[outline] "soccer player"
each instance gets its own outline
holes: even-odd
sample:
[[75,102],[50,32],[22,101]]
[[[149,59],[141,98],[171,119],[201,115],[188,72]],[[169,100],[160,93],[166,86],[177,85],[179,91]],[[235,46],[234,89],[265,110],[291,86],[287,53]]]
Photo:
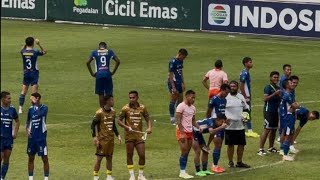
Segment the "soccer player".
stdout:
[[229,85],[231,89],[230,92],[226,98],[227,102],[225,112],[226,117],[227,117],[230,122],[230,124],[226,127],[225,132],[225,145],[228,145],[227,149],[227,153],[229,161],[229,167],[232,168],[234,167],[233,158],[234,150],[234,146],[238,144],[237,151],[237,162],[236,167],[245,168],[250,168],[250,166],[242,162],[244,150],[244,145],[245,147],[246,143],[245,129],[242,116],[243,112],[248,112],[249,106],[246,102],[245,98],[242,94],[238,93],[238,82],[236,81],[231,81]]
[[[32,93],[38,92],[39,68],[38,70],[37,62],[38,56],[42,56],[46,54],[47,52],[40,44],[40,43],[39,39],[35,39],[32,37],[27,37],[25,41],[25,45],[21,50],[20,52],[22,56],[23,62],[24,76],[22,84],[22,88],[21,93],[19,99],[19,114],[23,113],[23,107],[25,100],[25,96],[27,92],[30,85],[32,86]],[[34,49],[34,42],[38,45],[41,50],[38,50]]]
[[264,145],[268,136],[269,136],[269,147],[268,152],[272,153],[276,153],[279,151],[278,150],[274,148],[274,143],[275,139],[276,131],[278,127],[279,119],[279,114],[278,112],[279,106],[281,99],[281,90],[279,86],[277,85],[279,80],[279,72],[273,70],[270,74],[270,84],[266,85],[264,89],[264,102],[265,102],[263,110],[264,118],[264,130],[260,138],[260,148],[257,154],[262,156],[267,154],[267,153],[264,149]]
[[[95,94],[99,95],[99,103],[101,108],[105,105],[105,101],[104,96],[107,95],[113,95],[113,84],[112,77],[116,72],[120,64],[120,60],[115,54],[112,50],[107,48],[107,44],[104,42],[100,42],[99,45],[98,49],[94,50],[91,54],[87,62],[87,67],[92,77],[96,78],[95,87]],[[111,57],[116,62],[115,66],[112,72],[110,70],[110,61]],[[93,71],[90,64],[93,60],[95,60],[96,72],[93,72]]]
[[294,133],[294,135],[291,141],[290,146],[290,152],[295,153],[299,152],[299,150],[295,149],[294,145],[293,145],[295,140],[300,133],[301,130],[308,121],[313,121],[317,119],[319,119],[319,112],[317,111],[312,111],[310,112],[307,108],[303,107],[300,106],[296,111],[296,119],[301,121],[299,123],[299,124]]
[[[209,100],[214,96],[218,94],[220,90],[220,86],[223,84],[227,84],[228,83],[228,79],[227,75],[222,69],[223,65],[222,60],[216,60],[215,65],[215,69],[213,69],[207,72],[206,74],[203,78],[202,83],[205,87],[205,88],[209,90],[208,94]],[[210,85],[209,87],[207,83],[208,79],[210,83]]]
[[144,172],[143,172],[145,164],[145,143],[142,138],[142,134],[134,131],[142,131],[143,127],[142,118],[144,118],[147,124],[146,133],[151,134],[152,130],[151,124],[150,117],[145,105],[139,103],[138,100],[139,96],[137,91],[129,91],[129,103],[124,106],[121,111],[118,120],[118,124],[125,129],[125,138],[127,157],[127,165],[129,172],[130,176],[130,180],[135,180],[134,172],[133,157],[134,148],[136,148],[139,158],[139,171],[138,180],[145,180]]
[[[215,174],[207,170],[208,158],[209,151],[204,151],[206,150],[202,149],[206,144],[206,143],[203,136],[204,133],[216,134],[215,133],[220,131],[227,127],[226,120],[227,120],[225,115],[221,113],[215,118],[207,118],[202,120],[198,120],[197,123],[202,130],[202,134],[196,127],[193,127],[193,135],[194,139],[193,144],[193,148],[195,152],[194,163],[195,163],[196,175],[199,176],[204,176],[213,174]],[[200,155],[201,157],[202,165],[202,171],[200,171]],[[201,155],[201,151],[202,151],[202,155]]]
[[283,74],[280,78],[279,85],[282,90],[282,84],[285,79],[289,79],[291,75],[292,69],[290,64],[284,64],[283,67]]
[[[207,111],[206,116],[207,118],[211,117],[215,118],[220,114],[225,114],[226,101],[225,97],[229,94],[230,90],[230,86],[227,84],[222,84],[220,88],[220,92],[216,95],[211,98],[209,102]],[[211,168],[212,171],[217,173],[221,173],[225,171],[222,167],[218,166],[218,163],[220,159],[220,154],[225,132],[224,133],[224,129],[222,129],[214,134],[210,134],[207,147],[210,147],[210,144],[213,139],[214,143],[214,149],[212,155],[213,160],[213,164]]]
[[196,122],[195,117],[196,109],[194,105],[193,105],[195,101],[195,92],[192,90],[188,90],[185,94],[185,98],[183,102],[182,102],[177,106],[176,113],[177,126],[176,127],[176,138],[177,138],[181,153],[179,161],[180,168],[180,172],[179,177],[185,179],[189,179],[194,177],[192,176],[187,173],[186,174],[186,169],[188,158],[189,153],[192,146],[193,135],[192,130],[192,126],[196,127],[201,132],[203,131],[202,130]]
[[259,135],[255,132],[252,130],[252,126],[251,121],[252,121],[251,114],[251,79],[249,71],[253,66],[253,63],[251,58],[250,57],[247,57],[243,58],[242,62],[244,66],[244,68],[240,74],[240,91],[243,96],[244,96],[246,102],[249,106],[249,114],[251,119],[246,123],[247,125],[248,132],[244,133],[249,137],[259,137]]
[[183,62],[186,57],[187,57],[188,53],[186,49],[180,49],[178,53],[175,57],[171,59],[169,63],[168,76],[168,87],[170,95],[169,111],[170,113],[170,121],[174,126],[176,122],[175,117],[175,107],[183,101],[183,93],[185,89],[185,83],[182,70],[183,68]]
[[[18,115],[15,108],[11,105],[11,97],[10,93],[6,91],[2,91],[1,94],[1,129],[0,133],[1,133],[0,139],[1,143],[1,155],[0,159],[1,171],[1,180],[4,180],[6,176],[9,166],[9,161],[13,146],[13,141],[17,136],[20,124],[19,120]],[[13,121],[15,121],[14,129],[13,127]]]
[[49,163],[48,159],[47,138],[47,133],[46,122],[48,110],[48,107],[40,102],[41,96],[37,91],[36,93],[32,93],[30,98],[32,106],[29,108],[28,115],[26,123],[26,127],[28,138],[27,152],[28,156],[28,168],[29,180],[33,180],[34,168],[34,164],[35,154],[38,153],[38,156],[42,157],[44,173],[44,180],[48,180],[49,174]]
[[285,79],[282,85],[283,85],[284,90],[282,95],[282,99],[280,105],[280,128],[282,129],[281,144],[281,149],[283,149],[283,160],[286,161],[293,161],[294,159],[293,157],[288,155],[290,144],[292,140],[294,134],[296,117],[295,116],[295,111],[299,106],[299,105],[294,99],[292,91],[293,91],[294,87],[294,86],[291,80]]
[[99,180],[98,174],[103,157],[106,157],[106,168],[107,180],[113,180],[112,173],[112,160],[114,148],[114,133],[117,137],[120,144],[121,142],[121,137],[118,132],[116,125],[115,126],[116,111],[112,108],[114,103],[113,96],[108,94],[105,98],[106,103],[104,107],[100,108],[97,110],[91,125],[92,135],[94,144],[97,148],[96,153],[97,158],[94,167],[94,180]]

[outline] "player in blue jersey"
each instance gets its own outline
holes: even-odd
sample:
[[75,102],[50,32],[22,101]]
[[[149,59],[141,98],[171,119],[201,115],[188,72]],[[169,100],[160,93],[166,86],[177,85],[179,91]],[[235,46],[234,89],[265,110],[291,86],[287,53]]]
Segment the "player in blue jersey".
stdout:
[[48,159],[47,138],[47,133],[46,122],[48,110],[48,107],[40,102],[41,98],[40,94],[36,92],[37,93],[32,93],[30,98],[31,100],[32,105],[29,109],[28,115],[26,123],[26,128],[28,136],[27,155],[28,153],[28,166],[29,180],[33,180],[34,163],[35,155],[37,152],[38,156],[42,157],[44,172],[44,180],[48,180],[49,174],[49,163]]
[[[11,105],[11,98],[10,93],[6,91],[2,91],[1,94],[1,129],[0,134],[1,134],[0,138],[1,144],[1,156],[0,160],[1,170],[1,180],[5,179],[8,169],[9,165],[9,161],[13,146],[13,141],[17,136],[20,124],[19,120],[18,115],[15,108]],[[15,121],[15,125],[13,129],[13,121]]]
[[[222,130],[227,127],[227,123],[226,122],[227,120],[225,115],[221,113],[216,116],[216,118],[207,118],[202,120],[198,120],[197,123],[200,128],[203,131],[201,132],[195,127],[193,127],[193,135],[194,139],[193,144],[193,148],[195,152],[194,163],[195,163],[196,175],[199,176],[204,176],[208,175],[215,174],[207,170],[208,158],[208,156],[209,152],[204,150],[203,147],[205,147],[206,143],[204,139],[203,134],[207,133],[214,134],[221,131]],[[201,155],[202,167],[202,171],[200,171],[200,157]],[[201,154],[201,150],[202,152],[202,157]]]
[[[207,118],[211,117],[215,118],[220,114],[225,114],[226,101],[225,97],[229,94],[230,90],[230,86],[227,84],[222,84],[220,88],[220,92],[215,96],[212,97],[209,102],[207,111],[206,116]],[[214,144],[214,148],[212,156],[213,160],[213,164],[211,168],[212,171],[217,173],[221,173],[225,171],[222,167],[218,166],[218,163],[220,159],[220,156],[222,144],[224,137],[224,129],[223,129],[214,134],[211,134],[208,141],[207,147],[210,147],[210,144],[213,139]]]
[[244,97],[246,101],[249,106],[250,111],[249,109],[250,120],[246,122],[247,126],[248,132],[244,133],[249,137],[259,137],[259,135],[255,132],[252,129],[252,123],[251,125],[252,118],[251,113],[252,109],[251,102],[251,79],[249,71],[253,66],[253,63],[251,58],[250,57],[246,57],[244,58],[243,58],[242,62],[244,66],[244,69],[241,71],[240,76],[240,92]]
[[280,128],[282,128],[281,145],[281,149],[283,149],[283,160],[288,161],[292,161],[295,159],[294,158],[288,155],[291,140],[292,140],[295,128],[295,122],[296,118],[295,115],[295,111],[299,106],[299,104],[294,100],[292,92],[294,88],[292,81],[287,79],[288,80],[284,80],[283,85],[284,90],[282,93],[282,99],[280,105]]
[[[96,78],[95,87],[95,94],[99,94],[99,101],[100,107],[102,107],[106,104],[104,97],[106,95],[113,95],[113,84],[112,77],[116,72],[120,64],[120,60],[115,54],[112,50],[107,48],[107,44],[104,42],[100,42],[99,45],[98,49],[94,50],[91,54],[88,61],[87,62],[87,66],[90,73],[92,77]],[[110,61],[111,57],[116,62],[115,66],[111,73],[110,69]],[[95,61],[96,72],[93,72],[93,71],[90,64],[94,59]]]
[[282,90],[282,84],[285,79],[289,79],[291,75],[292,69],[290,64],[284,64],[283,67],[283,74],[280,78],[279,85]]
[[296,119],[301,121],[299,123],[299,124],[294,133],[294,135],[291,141],[290,146],[290,152],[295,153],[299,152],[294,146],[293,144],[295,140],[300,133],[301,130],[305,125],[308,121],[313,121],[317,119],[319,119],[319,112],[317,111],[312,111],[310,112],[307,108],[300,106],[296,111]]
[[169,111],[170,115],[170,119],[171,123],[175,125],[176,122],[175,117],[175,107],[183,101],[183,92],[185,89],[185,83],[182,68],[183,70],[183,62],[186,57],[187,57],[188,53],[186,49],[180,49],[177,55],[169,61],[168,76],[168,87],[170,95]]
[[270,82],[264,89],[264,101],[265,103],[263,108],[264,120],[264,129],[262,134],[260,138],[260,148],[257,154],[262,156],[267,154],[267,153],[264,149],[264,145],[268,136],[269,136],[269,147],[268,152],[272,153],[276,153],[279,151],[278,150],[274,148],[274,143],[275,139],[276,131],[278,127],[279,120],[279,116],[278,112],[279,106],[281,99],[281,90],[279,86],[277,85],[279,80],[279,72],[273,70],[270,74]]
[[[32,93],[37,92],[38,92],[38,88],[39,72],[38,68],[37,63],[38,56],[42,56],[46,54],[47,52],[40,44],[40,43],[39,39],[35,39],[32,37],[27,37],[25,41],[25,45],[21,50],[20,52],[22,56],[23,62],[24,75],[23,79],[22,86],[21,94],[19,98],[19,113],[23,113],[23,107],[25,100],[25,96],[27,92],[30,85],[32,86]],[[38,50],[34,49],[34,43],[35,43],[39,46],[40,50]]]

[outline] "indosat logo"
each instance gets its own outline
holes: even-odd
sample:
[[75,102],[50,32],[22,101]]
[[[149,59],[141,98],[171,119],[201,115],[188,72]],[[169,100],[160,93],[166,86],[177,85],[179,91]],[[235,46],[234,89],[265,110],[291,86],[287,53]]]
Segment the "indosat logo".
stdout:
[[82,6],[87,6],[88,2],[87,4],[87,0],[74,0],[74,4],[75,6],[73,8],[73,12],[79,14],[98,14],[99,12],[99,10],[97,9],[91,8],[85,7],[87,8],[80,8],[76,6],[84,7]]
[[230,23],[230,7],[229,5],[219,4],[210,4],[208,7],[208,23],[211,25],[228,26]]

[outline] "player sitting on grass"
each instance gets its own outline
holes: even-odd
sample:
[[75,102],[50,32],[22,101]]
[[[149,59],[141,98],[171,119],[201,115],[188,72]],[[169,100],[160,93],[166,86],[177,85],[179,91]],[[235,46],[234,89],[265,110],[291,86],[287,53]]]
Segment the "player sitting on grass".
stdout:
[[[202,148],[206,145],[205,139],[204,141],[203,133],[207,133],[214,134],[218,132],[222,132],[224,131],[219,131],[227,127],[226,120],[226,116],[223,114],[218,114],[217,118],[207,118],[202,120],[198,120],[197,123],[202,130],[202,134],[196,127],[193,127],[193,135],[194,139],[193,144],[193,148],[195,152],[194,163],[195,163],[196,175],[199,176],[204,176],[213,174],[215,174],[210,171],[207,170],[208,158],[209,151],[204,151],[206,150]],[[201,160],[202,162],[202,171],[200,171],[200,160],[201,150],[202,152]]]

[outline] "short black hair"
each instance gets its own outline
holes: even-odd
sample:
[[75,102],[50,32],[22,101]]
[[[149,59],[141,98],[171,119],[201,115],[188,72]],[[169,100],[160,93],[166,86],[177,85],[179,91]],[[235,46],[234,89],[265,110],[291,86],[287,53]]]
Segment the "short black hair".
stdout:
[[185,96],[187,96],[191,94],[195,94],[196,93],[192,90],[188,90],[187,92],[186,90]]
[[1,91],[1,99],[6,97],[6,96],[10,95],[10,92],[6,91]]
[[283,69],[284,71],[286,67],[290,67],[291,69],[291,65],[289,64],[285,64],[283,65]]
[[34,38],[32,37],[27,37],[25,40],[25,42],[27,46],[31,46],[34,45]]
[[188,51],[186,49],[182,48],[181,48],[178,53],[179,53],[186,56],[188,55]]
[[217,115],[217,119],[222,119],[226,120],[227,119],[226,115],[222,113],[218,113]]
[[311,111],[313,112],[310,112],[314,114],[316,119],[319,119],[319,112],[317,111]]
[[270,74],[270,78],[275,75],[279,75],[278,76],[280,75],[278,71],[272,71]]
[[289,79],[292,80],[299,80],[299,77],[295,75],[292,75],[292,77],[291,75]]
[[250,61],[251,61],[253,60],[249,57],[244,57],[242,61],[243,65],[244,65]]
[[220,90],[224,91],[228,89],[229,90],[230,90],[230,86],[227,84],[223,84],[220,86]]
[[232,83],[233,84],[237,85],[238,88],[238,82],[236,80],[232,80],[229,84],[229,87]]
[[36,92],[34,93],[32,93],[31,96],[38,98],[40,101],[41,97],[40,93]]
[[134,95],[138,96],[138,92],[135,90],[133,90],[128,93],[130,94],[136,94]]
[[107,48],[107,44],[104,42],[100,42],[99,45],[99,47],[102,47]]
[[223,65],[222,60],[219,59],[215,61],[215,66],[216,68],[220,68],[224,66]]
[[110,94],[108,94],[104,96],[104,100],[107,101],[114,96]]
[[282,88],[285,89],[286,89],[289,84],[289,81],[292,81],[289,79],[285,79],[282,83]]

